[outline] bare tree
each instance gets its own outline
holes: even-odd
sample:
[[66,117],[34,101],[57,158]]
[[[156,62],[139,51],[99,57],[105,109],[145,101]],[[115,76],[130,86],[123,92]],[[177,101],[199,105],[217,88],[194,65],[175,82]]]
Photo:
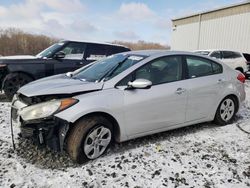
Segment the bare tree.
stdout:
[[133,42],[117,41],[112,42],[115,44],[120,44],[128,47],[133,50],[139,50],[156,49],[164,49],[169,50],[170,48],[170,46],[164,46],[158,43],[150,42],[148,42],[142,41],[141,40],[137,42]]
[[57,39],[43,35],[39,35],[31,34],[27,33],[15,28],[9,28],[7,29],[0,29],[0,54],[4,56],[9,55],[19,55],[23,54],[34,55],[46,48],[57,41],[59,40]]

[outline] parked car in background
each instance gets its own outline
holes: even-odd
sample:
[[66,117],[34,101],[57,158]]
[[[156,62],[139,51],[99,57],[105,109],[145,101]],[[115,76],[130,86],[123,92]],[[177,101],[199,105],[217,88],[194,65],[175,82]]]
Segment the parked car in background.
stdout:
[[194,52],[196,53],[209,56],[213,58],[214,58],[218,59],[232,68],[237,70],[243,73],[247,72],[248,70],[247,65],[247,61],[243,55],[242,53],[234,51],[226,50],[199,50]]
[[122,52],[130,51],[130,49],[124,46],[114,44],[102,43],[87,42],[73,41],[62,41],[51,46],[35,56],[6,56],[0,58],[0,88],[4,91],[6,96],[11,100],[16,91],[22,86],[30,82],[40,78],[57,74],[64,73],[69,71],[73,71],[81,67],[101,58],[114,54]]
[[66,149],[72,159],[80,163],[90,159],[95,159],[102,155],[113,141],[120,142],[155,133],[213,120],[221,126],[231,122],[238,110],[241,103],[245,98],[244,82],[246,78],[243,74],[216,60],[211,58],[186,52],[162,51],[154,51],[132,51],[114,55],[69,74],[63,74],[38,80],[28,84],[21,88],[14,97],[12,105],[12,122],[17,122],[21,128],[21,136],[28,138],[33,138],[41,145],[47,145],[51,148],[59,151]]
[[243,55],[247,61],[247,70],[246,75],[249,79],[250,77],[250,54],[248,53],[243,53]]

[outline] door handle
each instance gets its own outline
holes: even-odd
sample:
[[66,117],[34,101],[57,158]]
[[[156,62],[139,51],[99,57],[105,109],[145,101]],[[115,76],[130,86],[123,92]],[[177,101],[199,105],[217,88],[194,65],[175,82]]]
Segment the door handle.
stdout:
[[185,92],[187,90],[183,88],[179,88],[174,92],[179,95]]
[[83,65],[84,63],[83,62],[79,62],[79,65]]

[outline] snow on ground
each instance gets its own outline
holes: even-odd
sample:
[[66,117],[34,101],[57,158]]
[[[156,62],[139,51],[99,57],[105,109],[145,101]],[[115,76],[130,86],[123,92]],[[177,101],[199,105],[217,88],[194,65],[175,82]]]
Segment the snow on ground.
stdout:
[[15,141],[17,144],[17,150],[13,151],[11,142],[9,114],[10,104],[5,102],[0,103],[0,187],[109,187],[205,187],[250,187],[250,135],[240,130],[238,126],[240,126],[244,129],[250,131],[250,82],[246,83],[247,99],[239,113],[235,123],[221,127],[208,123],[200,124],[137,139],[120,144],[116,144],[109,150],[107,154],[100,158],[82,165],[73,164],[68,158],[66,154],[53,153],[45,149],[39,149],[28,141],[17,138],[18,128],[15,128]]

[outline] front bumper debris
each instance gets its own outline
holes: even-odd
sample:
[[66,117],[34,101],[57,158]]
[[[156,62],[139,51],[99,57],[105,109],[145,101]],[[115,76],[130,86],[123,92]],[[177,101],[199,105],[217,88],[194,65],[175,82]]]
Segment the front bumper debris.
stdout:
[[56,117],[51,117],[37,120],[27,121],[23,121],[21,117],[20,117],[18,113],[20,109],[27,106],[26,104],[14,98],[11,109],[11,124],[15,126],[15,125],[20,127],[20,136],[24,138],[31,139],[38,145],[41,146],[47,146],[51,149],[55,151],[62,151],[64,147],[64,143],[67,132],[69,127],[69,123],[66,121]]

